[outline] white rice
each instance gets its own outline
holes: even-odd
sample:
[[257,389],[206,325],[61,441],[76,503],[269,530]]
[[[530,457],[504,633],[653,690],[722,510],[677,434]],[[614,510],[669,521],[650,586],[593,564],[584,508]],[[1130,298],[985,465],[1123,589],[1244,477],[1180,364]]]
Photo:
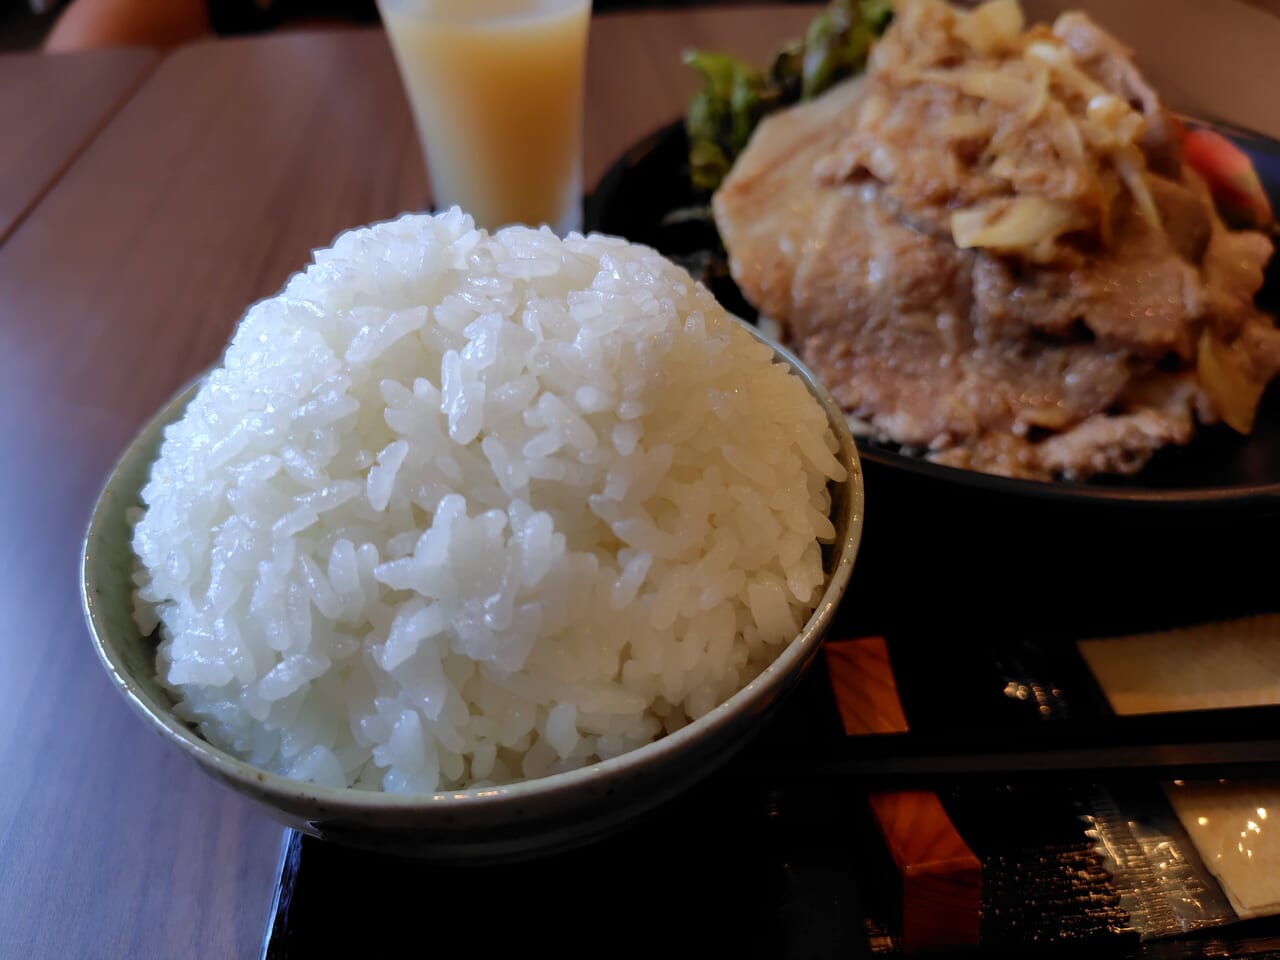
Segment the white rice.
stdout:
[[613,238],[507,228],[490,236],[457,209],[434,217],[415,215],[343,234],[277,296],[251,306],[181,420],[168,429],[136,518],[137,616],[144,631],[161,626],[158,673],[208,740],[261,767],[320,784],[416,793],[501,783],[579,767],[642,745],[712,710],[758,674],[802,627],[823,590],[820,542],[832,540],[827,482],[845,478],[823,409],[771,352],[734,323],[706,290],[654,251]]

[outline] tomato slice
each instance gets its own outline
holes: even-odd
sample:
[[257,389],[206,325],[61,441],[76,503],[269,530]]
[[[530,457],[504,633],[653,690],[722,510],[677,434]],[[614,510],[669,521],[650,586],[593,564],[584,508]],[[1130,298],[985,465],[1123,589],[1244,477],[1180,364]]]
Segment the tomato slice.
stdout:
[[1222,215],[1231,225],[1264,228],[1272,224],[1274,217],[1269,199],[1248,155],[1228,138],[1212,130],[1197,127],[1187,128],[1182,140],[1182,159],[1205,180]]

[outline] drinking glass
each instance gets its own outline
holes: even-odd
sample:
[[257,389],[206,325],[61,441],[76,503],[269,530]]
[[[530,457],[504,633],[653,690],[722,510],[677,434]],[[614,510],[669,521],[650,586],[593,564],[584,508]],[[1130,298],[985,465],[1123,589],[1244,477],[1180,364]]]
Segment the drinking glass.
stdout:
[[377,0],[416,124],[437,209],[458,205],[475,218],[477,225],[492,230],[511,223],[551,226],[559,236],[582,227],[582,138],[583,86],[591,0]]

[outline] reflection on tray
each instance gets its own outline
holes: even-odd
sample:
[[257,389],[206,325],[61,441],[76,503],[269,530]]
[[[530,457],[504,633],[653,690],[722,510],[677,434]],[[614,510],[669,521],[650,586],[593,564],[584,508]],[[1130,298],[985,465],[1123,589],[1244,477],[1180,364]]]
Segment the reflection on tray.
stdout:
[[[885,852],[883,870],[895,879],[882,912],[899,936],[892,949],[910,953],[945,947],[1015,948],[1099,940],[1144,949],[1148,942],[1280,914],[1280,832],[1266,821],[1280,806],[1280,782],[1220,780],[1233,765],[1239,774],[1279,774],[1280,744],[1280,616],[1266,615],[1150,633],[1052,642],[993,642],[920,657],[915,646],[868,637],[830,643],[824,652],[827,677],[843,732],[837,759],[817,763],[824,776],[881,775],[890,782],[912,772],[917,782],[874,788],[868,798],[870,836]],[[1187,943],[1181,956],[1201,956],[1202,943]],[[1180,779],[1195,775],[1215,777],[1204,784]]]

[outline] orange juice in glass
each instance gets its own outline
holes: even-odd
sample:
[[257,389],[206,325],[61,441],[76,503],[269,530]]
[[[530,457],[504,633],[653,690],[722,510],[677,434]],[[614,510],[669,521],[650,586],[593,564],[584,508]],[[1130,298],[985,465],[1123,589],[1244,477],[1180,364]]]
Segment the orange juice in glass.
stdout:
[[437,209],[458,205],[489,230],[511,223],[550,225],[559,235],[582,228],[582,134],[583,84],[591,0],[377,0],[415,119]]

